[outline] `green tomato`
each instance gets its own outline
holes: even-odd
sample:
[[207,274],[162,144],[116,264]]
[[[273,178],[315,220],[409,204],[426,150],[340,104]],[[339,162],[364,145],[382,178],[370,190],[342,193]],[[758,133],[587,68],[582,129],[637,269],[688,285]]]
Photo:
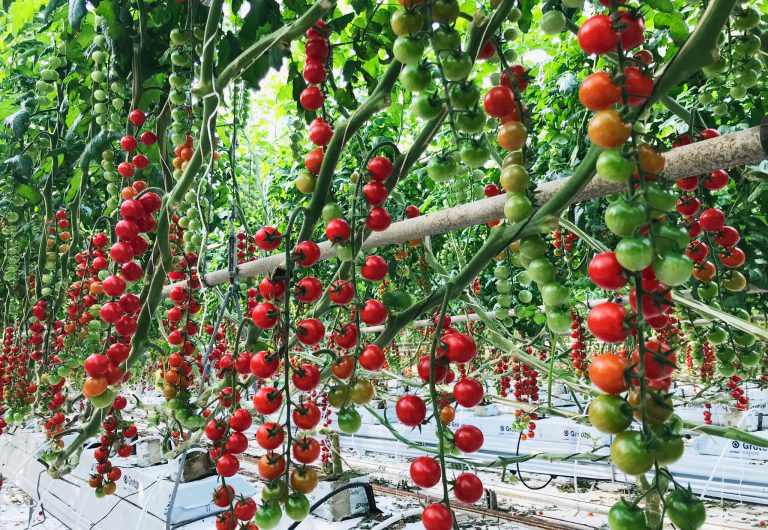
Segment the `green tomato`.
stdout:
[[671,251],[684,252],[690,242],[690,236],[687,230],[682,227],[673,226],[665,222],[653,224],[652,230],[655,245],[654,249],[658,252],[662,252],[667,250]]
[[704,525],[706,518],[706,511],[704,505],[699,499],[692,495],[690,491],[681,489],[676,489],[666,495],[664,500],[664,504],[666,508],[666,514],[670,521],[680,530],[696,530]]
[[526,190],[530,183],[530,176],[527,170],[521,164],[513,163],[503,167],[500,177],[500,185],[509,192],[516,193],[521,193]]
[[342,261],[352,261],[352,254],[353,254],[351,245],[347,244],[337,244],[339,245],[334,245],[336,257]]
[[599,177],[608,182],[617,183],[626,182],[632,174],[635,168],[635,164],[624,157],[619,149],[610,149],[602,152],[599,156],[596,165],[596,170]]
[[707,91],[703,92],[699,95],[699,102],[703,105],[707,105],[711,103],[714,99],[712,92]]
[[294,521],[302,521],[307,517],[310,511],[310,502],[304,494],[293,492],[288,498],[285,503],[285,511],[287,516]]
[[456,21],[460,13],[460,7],[457,0],[435,0],[432,4],[431,15],[433,21],[446,25],[451,24]]
[[560,335],[569,333],[571,329],[571,325],[573,321],[569,310],[557,309],[551,309],[546,312],[546,323],[551,332]]
[[658,214],[658,212],[667,213],[675,210],[678,198],[675,194],[662,188],[658,184],[652,183],[646,186],[645,200],[651,211],[652,215]]
[[456,83],[451,85],[448,91],[450,104],[455,109],[460,109],[464,110],[476,107],[481,93],[475,83],[471,82],[463,82],[461,83]]
[[667,285],[673,287],[683,284],[689,279],[693,271],[693,261],[685,255],[667,251],[662,253],[653,259],[653,270],[658,280]]
[[742,85],[735,85],[730,89],[729,93],[732,98],[736,100],[742,100],[746,98],[747,94],[747,88]]
[[675,436],[669,436],[663,437],[659,440],[660,447],[654,451],[654,455],[658,463],[664,465],[669,465],[679,460],[682,456],[684,452],[684,443],[681,437]]
[[103,409],[111,406],[117,394],[116,390],[111,388],[107,388],[101,395],[92,397],[90,399],[91,403],[95,408],[99,409]]
[[433,181],[441,183],[447,182],[455,177],[459,170],[458,164],[454,156],[450,154],[446,155],[434,155],[429,161],[426,168],[427,170],[427,174]]
[[457,113],[454,119],[455,125],[460,132],[471,134],[479,133],[484,129],[486,122],[486,115],[478,110],[474,109],[468,111]]
[[760,38],[756,34],[750,33],[737,38],[733,47],[734,51],[738,54],[747,56],[755,53],[760,50],[761,44]]
[[726,342],[728,338],[728,334],[724,328],[717,326],[715,326],[708,331],[707,335],[707,339],[711,344],[716,345],[720,345]]
[[359,431],[362,422],[359,414],[356,409],[349,407],[351,408],[345,408],[339,411],[338,418],[339,429],[346,434],[353,434]]
[[499,280],[501,281],[497,282],[496,287],[497,291],[502,294],[507,294],[511,292],[512,290],[512,284],[507,280]]
[[618,434],[626,430],[630,425],[632,421],[632,414],[631,410],[624,399],[610,394],[602,394],[591,401],[589,405],[588,413],[591,424],[602,433],[611,434]]
[[530,291],[526,290],[522,290],[518,292],[517,297],[520,302],[524,304],[526,304],[530,303],[533,299],[533,295]]
[[530,236],[520,240],[519,249],[520,254],[529,259],[534,259],[545,255],[548,247],[548,245],[540,236]]
[[717,283],[713,282],[708,282],[701,285],[697,289],[697,293],[700,298],[705,301],[711,300],[717,296],[719,292],[719,288]]
[[288,488],[286,482],[282,480],[277,480],[266,483],[264,486],[261,493],[261,497],[263,501],[278,500],[282,501],[287,500],[288,492]]
[[410,108],[411,113],[418,118],[424,120],[430,120],[440,115],[444,107],[444,103],[442,99],[438,97],[435,93],[429,92],[423,92],[415,97],[412,102]]
[[727,105],[724,103],[720,103],[714,106],[712,110],[712,111],[714,115],[719,117],[723,116],[727,113],[728,109]]
[[746,347],[750,347],[754,345],[756,341],[756,337],[750,333],[742,332],[732,334],[734,342],[739,345]]
[[393,54],[396,60],[406,65],[410,65],[418,63],[423,55],[425,50],[424,44],[422,40],[408,36],[400,36],[395,41],[393,45]]
[[441,25],[433,34],[433,39],[435,51],[439,53],[446,50],[456,50],[460,49],[461,43],[461,36],[457,31],[449,26]]
[[752,88],[757,84],[758,78],[758,72],[752,69],[746,69],[740,71],[736,73],[736,82],[740,85],[746,89]]
[[551,36],[559,34],[563,32],[565,28],[566,20],[565,15],[559,10],[552,10],[543,14],[541,21],[541,28],[544,33]]
[[639,229],[646,224],[646,210],[644,206],[640,204],[630,204],[622,199],[613,203],[606,209],[605,216],[605,223],[609,230],[616,235],[621,236],[631,236]]
[[568,303],[569,295],[569,290],[562,284],[555,282],[545,284],[540,289],[543,302],[547,306],[556,307],[565,305]]
[[404,89],[410,91],[418,93],[427,88],[432,79],[431,70],[424,64],[419,63],[415,64],[410,64],[404,67],[399,76],[399,77]]
[[530,199],[521,193],[508,193],[504,208],[504,212],[505,218],[512,222],[521,222],[530,216],[533,211],[533,205]]
[[509,278],[511,273],[509,268],[503,265],[498,265],[494,270],[494,278],[501,280],[505,280]]
[[473,65],[473,61],[467,53],[458,51],[440,53],[443,72],[447,81],[460,81],[466,79],[471,72]]
[[616,245],[615,254],[618,262],[626,269],[633,272],[637,272],[642,270],[651,265],[653,258],[653,249],[650,240],[645,238],[624,238]]
[[276,500],[270,500],[266,502],[256,512],[254,521],[261,530],[269,530],[278,526],[282,517],[282,511],[279,502]]
[[343,214],[341,207],[336,203],[331,202],[324,205],[321,216],[326,223],[334,219],[341,218]]
[[610,509],[608,515],[608,523],[611,530],[643,530],[647,528],[644,510],[635,505],[631,505],[622,499],[614,504]]
[[613,464],[621,471],[629,475],[640,475],[645,473],[650,470],[653,465],[654,459],[653,455],[648,449],[641,432],[626,430],[617,435],[614,439],[611,445],[611,459]]
[[539,285],[542,285],[554,282],[556,278],[556,270],[553,264],[544,257],[532,260],[527,267],[527,271],[531,279]]
[[[738,356],[739,362],[740,367],[745,368],[752,368],[757,367],[761,363],[762,359],[761,354],[757,351],[744,351],[740,352]],[[752,338],[754,344],[754,337],[750,335]]]
[[424,26],[424,20],[421,14],[414,10],[398,9],[391,17],[390,23],[394,33],[398,36],[411,35],[419,31]]
[[510,294],[503,294],[498,297],[497,302],[501,307],[503,307],[508,308],[512,306],[513,300]]
[[471,168],[477,168],[483,166],[488,160],[490,156],[490,150],[485,142],[478,142],[470,141],[462,143],[459,154],[462,162]]

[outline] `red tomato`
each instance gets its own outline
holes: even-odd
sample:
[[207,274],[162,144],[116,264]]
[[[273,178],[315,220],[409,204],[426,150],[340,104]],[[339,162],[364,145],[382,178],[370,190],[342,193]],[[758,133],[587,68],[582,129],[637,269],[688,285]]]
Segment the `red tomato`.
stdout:
[[299,341],[306,345],[313,346],[320,343],[323,339],[325,335],[325,327],[319,319],[313,318],[308,318],[299,322],[296,328],[296,334]]
[[454,434],[454,441],[457,448],[463,452],[468,453],[475,452],[481,448],[484,442],[484,435],[480,429],[472,425],[464,425],[456,430]]
[[253,398],[254,407],[257,412],[263,415],[268,415],[274,413],[281,407],[283,398],[281,393],[277,391],[274,387],[261,387],[256,392]]
[[216,466],[218,474],[224,477],[230,477],[236,474],[239,469],[240,465],[239,461],[237,457],[231,454],[223,454],[219,459]]
[[230,427],[236,431],[241,432],[247,430],[251,426],[252,422],[252,417],[250,413],[245,409],[239,408],[234,411],[228,420]]
[[373,256],[368,256],[365,260],[364,264],[360,271],[361,275],[368,281],[380,281],[388,274],[388,265],[385,259],[377,255]]
[[453,529],[454,519],[452,511],[443,504],[434,503],[425,507],[425,508],[422,514],[422,523],[425,529],[426,530],[449,530]]
[[720,230],[724,227],[725,217],[721,210],[717,208],[709,208],[701,213],[699,220],[704,230],[715,232]]
[[596,355],[589,367],[589,376],[593,384],[603,391],[610,394],[619,394],[625,391],[629,388],[625,379],[625,371],[627,367],[627,363],[625,359],[615,354],[608,353],[606,354]]
[[312,241],[302,241],[294,248],[293,256],[297,264],[304,267],[310,267],[316,264],[320,258],[320,250],[317,244]]
[[488,91],[484,97],[483,103],[486,113],[490,116],[496,118],[501,118],[508,115],[517,105],[516,104],[513,91],[509,88],[505,86],[495,86]]
[[264,379],[272,377],[277,371],[279,367],[280,359],[276,353],[265,351],[259,351],[251,357],[249,365],[251,373],[257,377]]
[[382,156],[378,156],[371,159],[366,167],[371,173],[372,179],[377,182],[382,182],[388,179],[391,175],[393,171],[393,165],[390,159]]
[[361,320],[368,325],[379,325],[386,321],[388,314],[386,307],[383,303],[377,300],[367,300],[364,304],[359,313]]
[[298,281],[294,291],[298,300],[305,303],[312,303],[318,300],[322,295],[323,291],[323,287],[320,281],[316,278],[311,276],[307,276]]
[[315,438],[308,436],[304,436],[304,437],[296,439],[292,447],[292,454],[295,460],[304,464],[310,464],[316,460],[320,454],[320,445]]
[[360,366],[365,369],[371,371],[378,371],[382,369],[386,363],[386,358],[383,350],[378,346],[373,344],[369,344],[362,351],[358,359]]
[[627,332],[624,325],[624,321],[627,315],[625,309],[620,305],[614,302],[604,302],[593,307],[590,311],[587,320],[587,324],[590,331],[598,340],[610,343],[620,342],[627,338]]
[[482,402],[484,393],[482,384],[475,379],[464,377],[454,384],[453,393],[457,403],[465,407],[470,408],[475,406]]
[[300,428],[306,430],[313,429],[320,422],[321,416],[320,410],[314,402],[310,401],[303,401],[293,410],[292,415],[293,423]]
[[[309,364],[302,364],[293,369],[292,380],[295,386],[300,390],[309,391],[315,388],[320,383],[320,371],[315,365]],[[306,319],[309,320],[317,320],[315,319]]]
[[284,440],[285,434],[283,427],[275,422],[265,422],[256,430],[256,440],[260,447],[267,450],[272,450],[281,446]]
[[316,175],[320,172],[324,157],[324,152],[321,146],[307,153],[305,157],[305,166],[307,170]]
[[619,39],[619,35],[614,29],[611,21],[611,17],[606,15],[594,15],[584,22],[580,28],[577,35],[579,44],[586,54],[604,54],[609,52],[615,50]]
[[608,290],[618,290],[624,287],[628,281],[624,269],[617,260],[614,251],[600,253],[594,256],[589,265],[588,272],[590,278],[598,287]]
[[454,495],[459,501],[467,503],[475,503],[483,496],[484,490],[481,480],[474,473],[461,473],[454,479]]
[[348,223],[339,217],[328,222],[326,226],[326,238],[333,243],[343,243],[349,240],[351,233],[351,229]]
[[595,111],[603,110],[616,104],[621,100],[621,88],[615,84],[608,73],[604,72],[596,72],[586,77],[582,82],[579,89],[579,98],[581,102],[587,109]]
[[426,406],[423,400],[419,396],[408,394],[403,396],[397,401],[396,408],[396,414],[400,422],[407,426],[414,427],[420,425],[424,420],[426,416]]
[[352,301],[354,297],[354,288],[352,284],[349,280],[336,280],[329,288],[329,297],[334,304],[341,305],[345,305]]
[[441,469],[439,464],[436,459],[424,456],[416,457],[411,463],[409,470],[410,476],[413,482],[418,486],[424,488],[429,488],[434,486],[440,482],[441,476]]
[[[644,367],[646,380],[661,380],[670,376],[676,367],[676,359],[675,352],[669,349],[667,345],[656,340],[650,340],[645,342],[645,350]],[[636,365],[639,361],[639,348],[635,348],[632,357],[632,363]]]

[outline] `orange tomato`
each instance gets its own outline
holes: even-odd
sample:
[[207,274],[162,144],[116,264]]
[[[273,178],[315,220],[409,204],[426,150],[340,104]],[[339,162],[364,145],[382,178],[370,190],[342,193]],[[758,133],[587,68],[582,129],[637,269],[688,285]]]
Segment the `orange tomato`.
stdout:
[[84,381],[82,390],[85,397],[90,398],[99,396],[106,391],[108,384],[106,377],[102,376],[97,376],[95,377],[90,377]]

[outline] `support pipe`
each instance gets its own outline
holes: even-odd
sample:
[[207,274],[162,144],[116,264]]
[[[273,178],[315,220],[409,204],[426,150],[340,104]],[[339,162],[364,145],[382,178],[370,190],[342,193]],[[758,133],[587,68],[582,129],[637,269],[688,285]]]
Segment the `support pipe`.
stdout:
[[[768,158],[768,123],[756,127],[691,144],[671,150],[664,154],[666,163],[663,176],[669,179],[677,179],[716,170],[757,163]],[[372,233],[362,244],[362,250],[403,243],[407,241],[458,230],[503,218],[503,209],[507,195],[498,195],[422,216],[393,223],[386,231]],[[280,253],[247,262],[237,267],[237,278],[247,278],[272,272],[284,263],[284,253]],[[622,192],[626,188],[623,184],[609,183],[595,177],[575,198],[573,202],[580,202]],[[538,184],[535,194],[537,205],[541,206],[557,193],[567,181],[567,177]],[[203,284],[209,287],[229,282],[229,270],[217,270],[204,275]],[[336,255],[329,241],[320,243],[320,260],[332,259]],[[166,297],[174,287],[186,285],[186,280],[165,286],[162,294]]]

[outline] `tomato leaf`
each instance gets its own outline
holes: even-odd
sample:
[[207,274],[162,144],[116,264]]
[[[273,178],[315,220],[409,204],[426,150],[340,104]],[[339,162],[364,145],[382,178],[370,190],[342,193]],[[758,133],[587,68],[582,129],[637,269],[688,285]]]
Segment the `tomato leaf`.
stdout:
[[28,184],[22,183],[18,183],[15,188],[17,195],[21,197],[31,204],[34,205],[38,204],[42,198],[41,194],[33,187]]
[[32,173],[32,160],[30,156],[25,154],[19,154],[21,155],[16,155],[4,161],[4,163],[15,175],[26,177],[30,177]]
[[674,43],[679,46],[685,42],[689,34],[688,28],[684,20],[680,14],[676,12],[672,13],[666,13],[662,12],[655,15],[653,19],[655,26],[659,28],[667,28]]
[[646,4],[650,7],[658,11],[666,13],[671,13],[675,10],[671,0],[646,0]]
[[69,180],[69,184],[68,189],[65,196],[65,202],[70,203],[75,197],[79,189],[82,179],[83,173],[81,169],[77,169]]
[[68,7],[68,18],[70,26],[77,31],[79,31],[82,19],[84,18],[87,13],[86,6],[86,0],[69,0]]
[[19,138],[23,136],[29,128],[31,119],[31,113],[27,108],[23,108],[7,117],[4,123],[6,127],[10,128],[15,138]]

